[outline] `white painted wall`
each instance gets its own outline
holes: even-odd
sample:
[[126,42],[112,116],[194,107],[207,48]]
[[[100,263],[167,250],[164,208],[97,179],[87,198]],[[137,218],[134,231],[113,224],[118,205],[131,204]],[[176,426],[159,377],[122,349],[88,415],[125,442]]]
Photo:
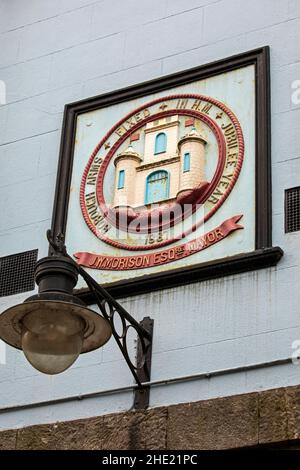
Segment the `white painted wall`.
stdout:
[[[143,0],[0,0],[0,79],[6,83],[7,104],[0,104],[0,256],[37,248],[41,257],[48,252],[44,234],[50,223],[54,191],[63,108],[66,103],[147,80],[265,45],[271,46],[272,109],[273,244],[283,247],[286,255],[276,268],[191,285],[124,300],[125,307],[138,318],[148,315],[155,318],[153,380],[231,367],[292,356],[292,341],[300,339],[300,233],[283,234],[283,197],[285,188],[300,185],[300,104],[291,103],[291,82],[300,79],[300,1],[293,0]],[[21,353],[6,347],[6,365],[1,364],[3,345],[0,346],[0,408],[124,386],[133,382],[115,345],[111,341],[105,348],[80,358],[73,368],[60,376],[50,378],[35,372],[26,362]],[[156,387],[151,392],[151,406],[215,397],[300,383],[300,366],[286,365],[183,384]],[[28,410],[0,414],[0,429],[19,427],[30,424],[72,419],[129,409],[132,404],[132,392]],[[28,293],[0,299],[0,311],[28,297]]]

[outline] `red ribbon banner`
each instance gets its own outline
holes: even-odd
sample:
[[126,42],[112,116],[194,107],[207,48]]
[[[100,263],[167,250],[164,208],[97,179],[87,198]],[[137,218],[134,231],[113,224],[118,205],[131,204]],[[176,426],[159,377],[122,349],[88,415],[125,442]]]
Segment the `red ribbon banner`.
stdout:
[[186,257],[203,250],[219,242],[235,231],[244,227],[236,223],[241,219],[242,215],[236,215],[226,220],[219,226],[196,239],[177,246],[176,247],[153,253],[148,253],[140,255],[117,257],[99,255],[87,252],[78,252],[73,255],[77,260],[78,264],[89,268],[103,270],[129,270],[150,268],[156,266],[172,262]]

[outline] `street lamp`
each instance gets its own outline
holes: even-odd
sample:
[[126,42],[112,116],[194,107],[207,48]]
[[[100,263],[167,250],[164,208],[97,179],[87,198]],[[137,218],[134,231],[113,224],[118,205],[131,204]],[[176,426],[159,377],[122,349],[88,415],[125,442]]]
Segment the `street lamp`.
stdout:
[[[50,256],[41,259],[37,262],[35,272],[35,280],[38,286],[38,294],[31,296],[21,304],[9,308],[0,315],[0,338],[8,344],[23,351],[25,356],[32,366],[41,372],[52,375],[60,373],[69,368],[76,360],[80,354],[92,351],[104,345],[113,335],[139,387],[143,387],[142,383],[150,380],[153,320],[145,318],[140,324],[102,287],[79,265],[67,254],[62,235],[57,235],[55,242],[49,229],[46,236],[52,248]],[[100,310],[100,314],[88,308],[73,292],[78,279],[78,275],[82,276],[94,297],[96,303]],[[135,364],[129,356],[128,332],[131,327],[135,330],[138,338],[138,357]],[[121,322],[122,332],[116,330],[117,316]]]

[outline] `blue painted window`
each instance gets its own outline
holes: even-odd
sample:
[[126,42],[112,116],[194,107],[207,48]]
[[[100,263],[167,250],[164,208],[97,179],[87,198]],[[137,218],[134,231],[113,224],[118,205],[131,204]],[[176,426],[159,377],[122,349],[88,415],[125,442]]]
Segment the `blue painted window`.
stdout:
[[122,189],[124,188],[125,178],[125,170],[120,170],[118,176],[118,189]]
[[165,133],[161,132],[162,133],[157,134],[155,140],[155,148],[154,153],[157,154],[166,152],[167,142],[167,137]]
[[147,177],[146,184],[145,204],[155,203],[165,199],[168,199],[169,195],[169,175],[167,171],[163,170],[159,170],[152,173]]
[[190,153],[185,153],[184,155],[183,168],[183,172],[187,172],[190,171]]

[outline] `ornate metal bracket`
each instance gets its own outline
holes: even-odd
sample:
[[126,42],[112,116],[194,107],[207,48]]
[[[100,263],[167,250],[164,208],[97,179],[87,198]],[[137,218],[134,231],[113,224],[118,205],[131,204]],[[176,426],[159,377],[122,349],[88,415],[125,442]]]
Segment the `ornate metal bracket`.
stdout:
[[[137,322],[124,308],[78,264],[71,257],[67,252],[63,234],[59,234],[54,241],[51,230],[47,230],[47,237],[53,251],[51,250],[52,256],[65,256],[72,260],[90,290],[94,294],[95,301],[104,317],[108,320],[111,326],[113,335],[124,358],[138,386],[135,396],[134,405],[135,408],[146,408],[149,403],[149,397],[150,387],[142,384],[150,381],[151,371],[152,342],[154,321],[148,317],[144,318],[141,323]],[[128,335],[129,329],[134,329],[137,335],[137,353],[136,364],[132,361],[129,354]],[[120,332],[116,330],[117,317],[122,327]]]

